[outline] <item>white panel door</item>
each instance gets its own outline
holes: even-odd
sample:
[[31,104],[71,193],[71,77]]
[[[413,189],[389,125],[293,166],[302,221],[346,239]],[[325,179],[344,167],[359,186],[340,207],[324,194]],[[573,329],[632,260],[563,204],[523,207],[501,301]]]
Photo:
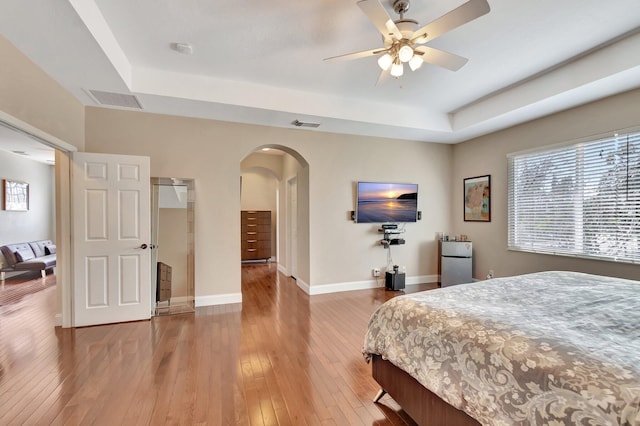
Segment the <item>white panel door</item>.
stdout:
[[151,315],[150,234],[150,161],[148,157],[85,153],[75,152],[73,156],[72,172],[73,264],[73,327],[149,319]]

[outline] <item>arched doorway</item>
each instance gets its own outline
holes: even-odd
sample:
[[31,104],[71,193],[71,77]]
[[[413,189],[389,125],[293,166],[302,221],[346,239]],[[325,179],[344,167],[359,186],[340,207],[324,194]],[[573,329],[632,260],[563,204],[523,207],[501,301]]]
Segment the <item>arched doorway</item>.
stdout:
[[308,293],[310,279],[309,242],[309,164],[296,150],[280,145],[264,145],[256,148],[241,161],[241,209],[272,210],[273,225],[273,254],[271,260],[277,262],[278,268],[284,274],[290,276],[294,275],[299,286]]

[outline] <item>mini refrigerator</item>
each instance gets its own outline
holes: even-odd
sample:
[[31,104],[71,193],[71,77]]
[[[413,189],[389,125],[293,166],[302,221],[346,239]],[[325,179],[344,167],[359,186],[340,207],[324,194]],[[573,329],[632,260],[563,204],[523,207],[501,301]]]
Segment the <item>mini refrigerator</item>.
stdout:
[[472,242],[468,241],[463,242],[457,241],[440,241],[440,269],[441,287],[472,282]]

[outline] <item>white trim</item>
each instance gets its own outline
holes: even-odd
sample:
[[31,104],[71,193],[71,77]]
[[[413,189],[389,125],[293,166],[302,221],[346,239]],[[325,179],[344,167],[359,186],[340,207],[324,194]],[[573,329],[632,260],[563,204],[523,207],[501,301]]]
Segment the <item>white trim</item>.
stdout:
[[6,127],[28,136],[48,146],[64,152],[74,152],[78,150],[78,148],[68,143],[21,120],[2,111],[0,111],[0,124]]
[[242,303],[242,293],[232,293],[230,294],[215,295],[203,296],[196,296],[195,301],[195,306],[198,307],[210,306],[221,305],[229,304]]
[[62,318],[62,314],[59,313],[54,316],[54,326],[57,327],[61,327],[63,324]]
[[287,276],[291,276],[290,275],[288,271],[282,264],[278,264],[277,266],[277,270],[281,273]]
[[[298,280],[298,286],[309,295],[325,294],[348,291],[378,288],[384,287],[385,283],[384,278],[376,280],[371,280],[330,284],[310,286],[303,282],[304,288]],[[426,275],[424,276],[416,276],[406,278],[405,285],[415,285],[425,283],[432,283],[437,282],[437,275]]]
[[[384,279],[339,283],[311,286],[300,279],[296,279],[297,286],[307,294],[311,296],[315,295],[376,288],[381,288],[385,286]],[[242,303],[242,293],[233,293],[231,294],[200,296],[195,298],[195,306],[199,307],[229,304]],[[421,276],[408,277],[405,281],[406,286],[437,282],[437,275],[425,275]],[[278,270],[286,275],[286,269],[278,264]]]
[[373,280],[350,282],[330,284],[320,285],[314,286],[310,288],[310,292],[307,294],[313,295],[324,294],[348,291],[368,289],[384,287],[384,279],[380,280],[380,282]]
[[521,150],[513,152],[507,153],[507,158],[510,158],[528,154],[533,154],[548,151],[558,150],[580,144],[581,143],[597,141],[606,138],[615,137],[615,134],[640,132],[640,126],[630,126],[632,127],[619,128],[615,128],[604,132],[592,134],[568,140],[563,141]]
[[428,283],[438,283],[439,281],[439,276],[436,274],[432,275],[428,275],[408,277],[406,278],[405,283],[407,285],[414,285]]
[[305,293],[309,295],[311,294],[310,291],[311,286],[302,280],[297,278],[296,279],[296,283],[298,287],[302,289]]
[[132,87],[132,66],[121,47],[95,1],[87,0],[69,0],[73,8],[111,63],[130,91]]

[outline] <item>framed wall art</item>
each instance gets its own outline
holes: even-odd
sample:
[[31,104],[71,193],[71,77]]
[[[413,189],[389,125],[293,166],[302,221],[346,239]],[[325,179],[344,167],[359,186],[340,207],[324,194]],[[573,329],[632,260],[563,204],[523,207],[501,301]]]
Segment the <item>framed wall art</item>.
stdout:
[[27,211],[29,208],[29,184],[24,182],[17,181],[6,179],[3,180],[3,190],[4,210],[11,211]]
[[491,222],[491,216],[490,183],[490,175],[481,176],[466,178],[463,180],[464,190],[464,221],[470,221]]

